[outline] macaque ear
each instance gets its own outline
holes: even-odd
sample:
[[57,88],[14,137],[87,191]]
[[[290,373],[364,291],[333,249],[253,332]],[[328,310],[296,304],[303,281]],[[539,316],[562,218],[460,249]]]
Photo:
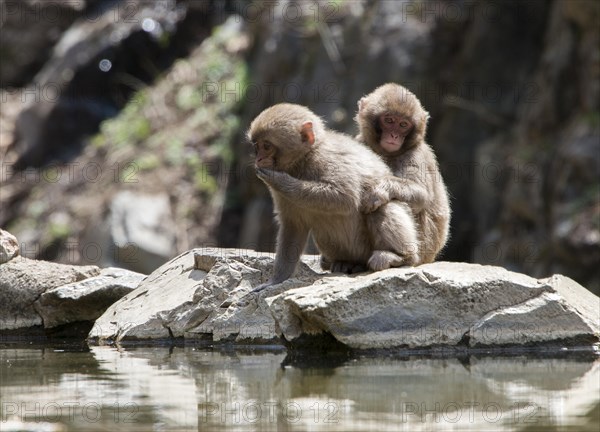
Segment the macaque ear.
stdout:
[[311,121],[307,121],[302,124],[300,132],[301,134],[302,142],[305,142],[312,146],[315,142],[315,138],[313,128],[313,124]]
[[365,109],[366,109],[367,102],[366,104],[366,98],[364,97],[358,101],[358,108],[359,112],[361,112]]

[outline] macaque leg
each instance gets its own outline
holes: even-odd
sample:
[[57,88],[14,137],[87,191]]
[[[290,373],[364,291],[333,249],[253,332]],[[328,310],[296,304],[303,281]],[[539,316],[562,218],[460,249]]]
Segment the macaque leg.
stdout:
[[373,271],[378,271],[394,267],[400,267],[406,265],[405,259],[393,252],[381,250],[375,250],[369,259],[368,264],[369,268]]
[[253,289],[252,292],[259,292],[268,287],[282,282],[291,277],[295,270],[305,247],[308,237],[308,230],[302,227],[285,220],[281,220],[279,229],[273,275],[269,281]]
[[412,213],[408,205],[395,201],[380,207],[377,211],[366,216],[368,229],[372,239],[374,251],[368,261],[369,270],[377,271],[393,267],[418,265],[418,258],[419,242]]
[[321,269],[327,271],[327,270],[331,270],[332,264],[332,262],[328,259],[325,256],[321,255],[320,260],[320,265]]

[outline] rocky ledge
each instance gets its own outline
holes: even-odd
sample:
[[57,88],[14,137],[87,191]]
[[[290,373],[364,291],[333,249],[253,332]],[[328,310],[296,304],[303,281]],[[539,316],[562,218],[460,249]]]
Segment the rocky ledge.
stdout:
[[[76,266],[29,259],[24,257],[16,256],[7,262],[0,265],[0,335],[38,336],[40,331],[47,331],[66,326],[65,335],[74,335],[79,332],[79,324],[94,321],[112,304],[138,286],[144,275],[119,268],[111,268],[101,269],[95,266]],[[76,324],[78,330],[70,332],[68,326]]]
[[160,340],[178,338],[227,343],[255,344],[274,343],[292,346],[323,337],[333,339],[353,349],[386,349],[399,348],[532,346],[552,344],[567,346],[597,344],[600,334],[600,299],[569,278],[557,274],[542,280],[496,267],[462,263],[439,262],[412,268],[403,268],[349,276],[319,273],[317,256],[304,256],[294,278],[256,294],[250,293],[251,288],[269,279],[274,256],[245,250],[211,249],[195,249],[178,256],[146,277],[137,288],[113,304],[95,323],[88,339],[99,344],[135,340]]
[[58,328],[61,335],[85,335],[90,328],[88,340],[93,343],[118,343],[128,341],[161,341],[179,338],[212,343],[277,344],[291,347],[336,342],[352,349],[375,349],[453,347],[461,348],[553,345],[576,346],[597,344],[600,337],[600,299],[570,278],[559,275],[539,280],[498,267],[461,263],[439,262],[412,268],[402,268],[350,276],[320,272],[317,256],[304,256],[293,278],[256,294],[249,291],[269,278],[273,264],[273,255],[244,250],[218,249],[194,249],[175,258],[147,276],[122,269],[64,265],[19,257],[18,242],[8,233],[2,230],[0,277],[0,335],[39,336],[40,331],[50,334]]

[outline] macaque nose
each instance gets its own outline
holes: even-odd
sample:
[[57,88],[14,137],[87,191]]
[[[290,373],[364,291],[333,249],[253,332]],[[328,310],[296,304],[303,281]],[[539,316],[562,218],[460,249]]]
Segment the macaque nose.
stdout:
[[391,132],[390,134],[393,139],[397,139],[399,138],[399,134],[397,133]]

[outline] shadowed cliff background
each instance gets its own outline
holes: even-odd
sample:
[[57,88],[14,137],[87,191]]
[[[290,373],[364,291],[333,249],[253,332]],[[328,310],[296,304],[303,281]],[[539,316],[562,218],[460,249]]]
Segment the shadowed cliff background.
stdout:
[[539,277],[562,272],[599,294],[600,290],[600,4],[594,0],[458,1],[339,0],[335,1],[274,1],[122,0],[0,1],[0,153],[1,157],[0,226],[18,236],[23,256],[64,262],[122,266],[147,273],[179,253],[193,247],[237,247],[273,251],[275,227],[269,193],[253,174],[251,150],[243,135],[253,117],[269,105],[285,101],[307,105],[335,129],[354,135],[357,131],[353,120],[358,99],[384,82],[398,82],[415,92],[431,115],[427,139],[436,152],[452,198],[452,237],[441,259],[498,265]]

